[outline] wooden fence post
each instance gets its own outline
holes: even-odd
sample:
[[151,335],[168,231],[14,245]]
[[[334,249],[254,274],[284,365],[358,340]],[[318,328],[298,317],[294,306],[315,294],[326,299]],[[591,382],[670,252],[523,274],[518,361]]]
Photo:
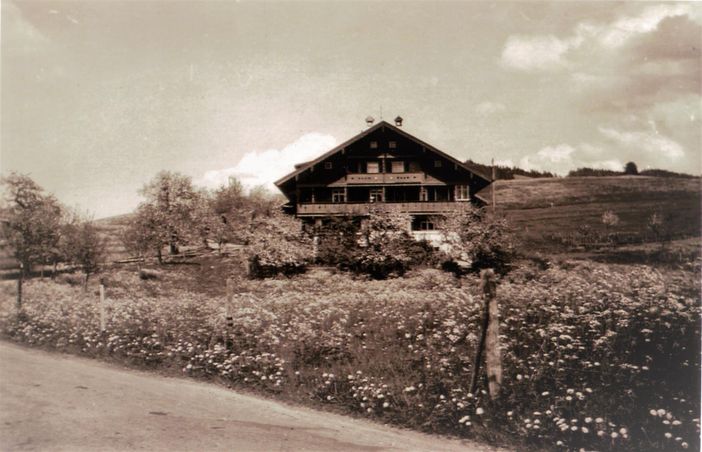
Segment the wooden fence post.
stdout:
[[100,299],[99,304],[100,326],[100,331],[103,332],[106,330],[106,324],[105,301],[105,286],[101,281],[99,288],[99,293]]
[[224,333],[226,350],[231,351],[233,347],[233,341],[231,336],[233,327],[233,318],[232,307],[234,295],[234,285],[232,279],[228,278],[226,281],[227,298],[227,302],[225,310],[225,329]]
[[24,272],[24,267],[22,263],[20,263],[19,267],[19,271],[17,283],[17,294],[16,305],[18,313],[21,310],[22,306],[22,288]]
[[488,389],[492,398],[497,397],[500,390],[502,379],[501,359],[499,347],[499,319],[496,295],[496,284],[494,271],[491,269],[486,269],[481,272],[481,290],[483,293],[484,304],[480,338],[473,365],[473,373],[471,381],[470,392],[475,395],[480,374],[480,367],[484,351],[487,358],[485,358],[488,381]]

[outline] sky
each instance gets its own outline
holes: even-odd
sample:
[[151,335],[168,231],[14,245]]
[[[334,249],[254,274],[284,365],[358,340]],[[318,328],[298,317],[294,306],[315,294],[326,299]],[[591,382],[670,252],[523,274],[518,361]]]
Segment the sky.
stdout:
[[582,166],[620,170],[630,160],[641,169],[650,167],[701,174],[701,86],[702,4],[635,2],[343,2],[69,1],[1,1],[1,83],[0,174],[26,173],[67,205],[103,217],[130,212],[141,200],[137,190],[163,169],[189,175],[196,184],[213,188],[235,175],[248,186],[268,185],[291,170],[294,164],[311,159],[363,130],[367,116],[389,120],[401,114],[406,131],[461,160],[501,163],[563,174]]

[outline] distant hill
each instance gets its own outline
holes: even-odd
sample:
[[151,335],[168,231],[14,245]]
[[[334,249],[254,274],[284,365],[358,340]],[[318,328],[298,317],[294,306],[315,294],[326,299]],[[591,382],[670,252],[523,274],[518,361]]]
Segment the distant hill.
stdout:
[[647,223],[653,213],[658,213],[664,220],[666,229],[675,237],[700,237],[700,178],[681,178],[638,176],[604,176],[600,177],[578,177],[499,180],[476,195],[490,205],[493,186],[498,212],[510,220],[520,237],[528,244],[541,248],[549,248],[556,242],[586,228],[602,232],[605,228],[601,220],[603,212],[610,210],[620,217],[620,224],[609,230],[633,242],[651,240]]
[[[509,180],[521,177],[532,178],[551,178],[555,176],[553,173],[542,171],[534,171],[526,170],[516,167],[512,167],[497,165],[495,167],[495,176],[497,180]],[[475,162],[469,159],[464,164],[480,173],[490,176],[492,173],[492,166]]]

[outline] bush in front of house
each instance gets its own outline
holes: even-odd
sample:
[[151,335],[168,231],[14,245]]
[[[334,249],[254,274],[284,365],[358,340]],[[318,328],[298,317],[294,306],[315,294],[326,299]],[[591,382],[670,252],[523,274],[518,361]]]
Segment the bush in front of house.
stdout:
[[507,273],[516,254],[514,240],[510,232],[506,220],[498,218],[470,205],[463,205],[462,209],[446,214],[438,223],[438,229],[443,233],[444,247],[448,259],[441,264],[443,269],[456,273],[461,273],[469,271],[475,272],[487,268],[492,268],[501,273]]
[[249,265],[249,278],[265,278],[279,275],[290,276],[305,272],[313,257],[312,239],[302,230],[301,222],[283,213],[274,212],[271,216],[259,218],[252,226],[249,238],[250,245],[247,249],[247,257]]

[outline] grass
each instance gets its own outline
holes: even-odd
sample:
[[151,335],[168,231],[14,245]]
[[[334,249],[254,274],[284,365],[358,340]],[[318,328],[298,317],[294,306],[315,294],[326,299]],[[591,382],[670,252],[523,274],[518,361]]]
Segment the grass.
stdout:
[[[34,279],[27,282],[24,314],[17,318],[12,307],[13,286],[9,281],[0,284],[0,328],[4,336],[23,343],[219,382],[274,397],[431,432],[447,433],[492,442],[508,442],[518,449],[576,450],[682,450],[699,446],[699,260],[674,268],[567,261],[540,268],[525,261],[499,283],[504,380],[501,398],[492,401],[483,390],[471,395],[467,391],[477,339],[481,305],[476,277],[457,279],[435,270],[416,270],[404,278],[373,282],[319,269],[298,277],[253,281],[244,279],[237,259],[212,256],[196,259],[194,265],[172,265],[159,268],[154,279],[140,279],[137,269],[120,265],[105,274],[109,303],[107,332],[97,331],[96,280],[86,293],[71,284]],[[233,315],[233,328],[226,333],[226,277],[234,277],[235,292],[229,310]]]
[[[577,242],[584,228],[595,234],[614,233],[622,242],[639,243],[650,242],[656,240],[646,224],[653,213],[663,216],[665,232],[672,238],[700,237],[700,178],[664,178],[633,176],[618,176],[613,177],[586,177],[539,179],[523,179],[497,182],[495,195],[499,213],[507,218],[514,228],[525,249],[553,252],[567,251],[569,247],[562,242]],[[618,225],[607,229],[601,220],[604,211],[612,211],[621,219]],[[480,193],[489,201],[491,194],[490,188]]]

